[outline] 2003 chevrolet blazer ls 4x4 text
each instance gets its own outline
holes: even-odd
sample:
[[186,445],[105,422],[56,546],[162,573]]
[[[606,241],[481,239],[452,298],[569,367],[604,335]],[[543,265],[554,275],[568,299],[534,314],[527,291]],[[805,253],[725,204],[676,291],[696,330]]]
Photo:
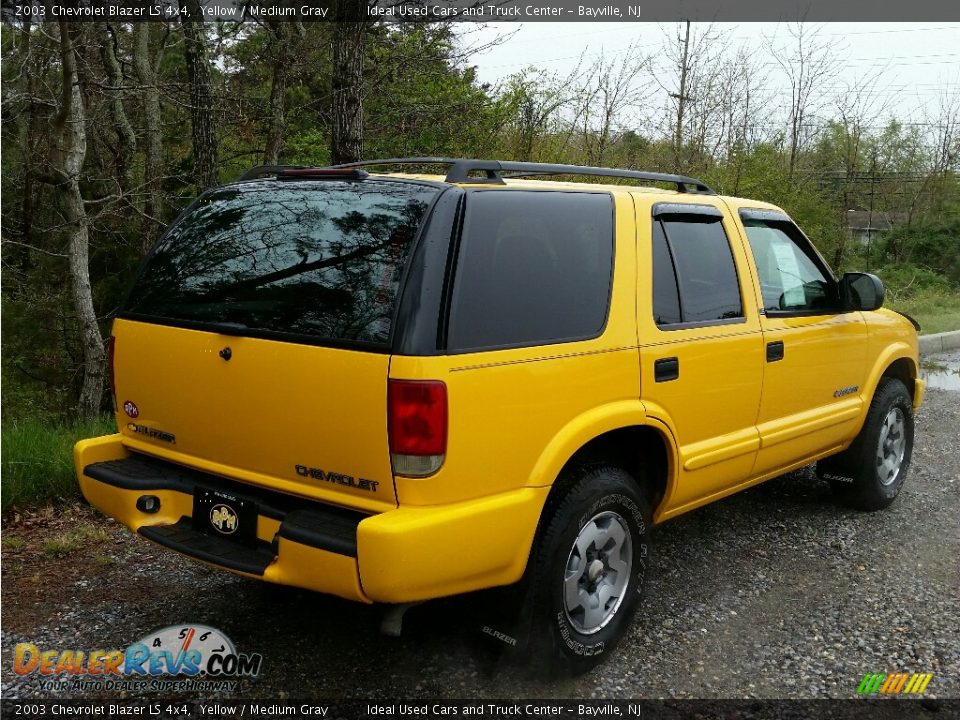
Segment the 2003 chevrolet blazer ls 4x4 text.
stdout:
[[[610,651],[630,623],[649,563],[650,526],[814,461],[842,500],[863,510],[884,508],[898,495],[910,463],[914,412],[922,400],[916,329],[906,317],[880,308],[884,289],[876,277],[853,272],[838,279],[788,215],[768,203],[718,196],[696,179],[655,173],[527,163],[419,158],[329,168],[265,167],[202,195],[167,231],[145,262],[113,324],[109,355],[119,434],[79,442],[74,459],[83,493],[92,504],[154,543],[249,577],[307,588],[367,603],[403,604],[505,585],[519,606],[514,631],[555,670],[583,671]],[[447,176],[364,169],[443,165]],[[618,184],[552,182],[549,175],[619,178]]]

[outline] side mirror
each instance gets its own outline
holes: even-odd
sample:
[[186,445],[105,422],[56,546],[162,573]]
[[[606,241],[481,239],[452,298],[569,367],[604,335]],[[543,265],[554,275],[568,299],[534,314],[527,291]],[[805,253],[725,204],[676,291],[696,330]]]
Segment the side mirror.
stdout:
[[874,274],[853,272],[844,274],[839,284],[840,296],[844,309],[851,310],[871,311],[882,307],[885,295],[885,291],[882,281]]

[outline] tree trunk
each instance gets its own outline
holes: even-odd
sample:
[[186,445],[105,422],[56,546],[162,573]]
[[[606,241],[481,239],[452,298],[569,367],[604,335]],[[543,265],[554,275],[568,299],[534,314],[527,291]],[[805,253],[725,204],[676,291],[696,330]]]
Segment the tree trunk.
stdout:
[[144,205],[144,219],[141,243],[141,254],[145,255],[152,247],[158,233],[162,212],[160,194],[160,184],[162,160],[161,113],[159,90],[150,52],[151,23],[138,23],[134,27],[133,63],[140,87],[140,93],[143,105],[145,134],[144,143],[145,156],[144,169],[144,182],[146,194]]
[[271,40],[273,60],[271,91],[269,103],[269,116],[263,162],[267,165],[278,165],[286,134],[286,95],[296,50],[295,46],[297,35],[291,23],[272,21],[269,25]]
[[53,122],[51,158],[54,172],[59,183],[59,194],[62,200],[68,238],[68,250],[74,307],[79,320],[84,360],[83,378],[78,404],[78,412],[83,417],[89,418],[98,415],[103,391],[104,373],[104,350],[93,302],[89,273],[88,251],[89,247],[88,225],[79,179],[86,155],[86,119],[79,82],[74,44],[70,34],[69,23],[59,20],[62,81],[62,96],[60,112]]
[[190,16],[183,19],[182,24],[185,40],[185,57],[190,88],[191,108],[192,140],[194,159],[194,181],[199,192],[218,185],[218,156],[217,138],[214,131],[212,83],[204,32],[204,25],[199,0],[186,0],[185,7]]
[[[20,133],[21,155],[24,159],[23,194],[21,207],[20,226],[21,235],[20,240],[25,246],[14,246],[5,252],[5,260],[22,272],[29,270],[32,265],[30,252],[26,246],[33,245],[34,193],[34,162],[37,130],[35,104],[28,101],[26,122],[20,122]],[[25,61],[26,75],[25,80],[27,97],[31,98],[36,97],[36,88],[39,72],[34,72],[36,65],[31,54],[31,39],[33,35],[30,18],[25,18],[20,38],[21,42],[20,52]]]
[[117,136],[117,149],[114,161],[117,176],[122,179],[122,190],[128,190],[132,184],[131,166],[136,146],[136,136],[126,114],[123,104],[123,96],[122,89],[124,82],[123,74],[117,56],[115,47],[116,39],[115,29],[109,23],[98,23],[99,27],[101,58],[109,84],[106,90],[113,126]]
[[676,124],[674,136],[674,157],[675,167],[678,172],[686,166],[681,161],[681,154],[683,143],[683,126],[685,119],[685,113],[688,99],[687,90],[688,66],[691,22],[687,20],[686,24],[685,37],[683,43],[683,53],[681,62],[679,91],[676,96],[677,102]]
[[368,23],[360,21],[361,4],[353,0],[338,0],[336,17],[340,20],[333,28],[332,109],[332,123],[330,143],[331,164],[355,162],[362,159],[363,115],[363,100],[364,42]]

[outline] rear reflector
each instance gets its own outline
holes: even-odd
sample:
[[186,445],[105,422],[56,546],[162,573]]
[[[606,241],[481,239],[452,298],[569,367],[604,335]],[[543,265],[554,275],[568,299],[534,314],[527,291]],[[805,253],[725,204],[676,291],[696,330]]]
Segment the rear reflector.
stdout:
[[443,463],[447,441],[447,393],[445,384],[439,381],[422,381],[390,380],[388,387],[388,430],[392,465],[395,474],[422,477],[436,472]]

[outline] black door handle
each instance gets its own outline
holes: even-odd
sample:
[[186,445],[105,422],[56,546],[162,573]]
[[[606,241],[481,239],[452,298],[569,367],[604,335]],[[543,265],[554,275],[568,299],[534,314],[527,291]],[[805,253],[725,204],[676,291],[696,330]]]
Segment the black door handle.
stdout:
[[782,360],[784,357],[784,344],[781,340],[767,343],[766,354],[766,358],[768,362],[774,362]]
[[655,382],[664,382],[678,379],[679,375],[679,361],[677,357],[663,358],[657,359],[654,364],[654,370]]

